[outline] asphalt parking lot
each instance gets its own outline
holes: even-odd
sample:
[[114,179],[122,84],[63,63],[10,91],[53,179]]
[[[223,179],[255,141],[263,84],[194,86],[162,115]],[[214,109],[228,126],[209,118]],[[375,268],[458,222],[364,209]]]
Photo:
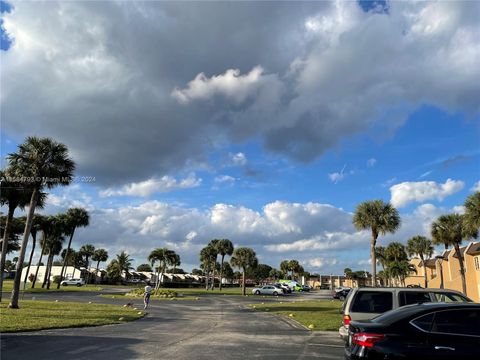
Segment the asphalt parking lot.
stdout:
[[[311,332],[291,321],[266,313],[253,312],[245,308],[246,304],[258,301],[275,301],[268,298],[244,298],[237,296],[205,296],[196,301],[152,301],[147,316],[140,320],[124,324],[85,328],[48,330],[17,334],[2,335],[1,344],[1,358],[9,360],[41,359],[100,359],[104,360],[115,359],[261,359],[343,359],[343,344],[335,332]],[[56,299],[60,297],[62,301],[88,301],[123,304],[124,300],[99,298],[96,294],[80,292],[79,293],[35,294],[38,299]],[[298,296],[303,296],[312,299],[319,295],[311,294],[293,296],[298,301]]]

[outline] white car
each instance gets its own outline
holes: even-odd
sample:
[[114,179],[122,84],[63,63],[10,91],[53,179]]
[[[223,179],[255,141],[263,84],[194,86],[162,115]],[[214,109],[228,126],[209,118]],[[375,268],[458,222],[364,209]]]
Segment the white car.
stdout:
[[255,288],[252,290],[252,294],[259,295],[272,295],[276,296],[279,295],[283,295],[283,289],[277,287],[273,285],[266,285],[266,286]]
[[79,278],[73,278],[71,279],[63,280],[61,283],[62,286],[70,286],[68,285],[80,286],[85,285],[85,281],[83,279]]

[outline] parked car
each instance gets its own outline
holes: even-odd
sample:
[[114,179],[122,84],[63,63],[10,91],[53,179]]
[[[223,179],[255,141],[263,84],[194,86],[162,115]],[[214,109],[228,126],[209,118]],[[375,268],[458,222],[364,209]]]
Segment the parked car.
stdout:
[[73,278],[71,279],[63,280],[60,284],[63,286],[70,286],[68,285],[80,286],[85,285],[85,281],[83,279],[79,278]]
[[480,359],[480,304],[466,303],[424,303],[405,306],[387,312],[371,320],[363,321],[354,321],[350,323],[348,338],[345,347],[345,359],[420,359],[425,360]]
[[351,290],[351,287],[340,286],[335,288],[335,292],[339,292],[345,290]]
[[428,289],[406,288],[354,288],[348,295],[342,308],[343,318],[343,324],[339,329],[340,338],[346,340],[348,333],[348,327],[351,321],[360,320],[369,320],[390,310],[399,308],[399,307],[411,304],[430,302],[473,302],[461,293],[457,291],[445,289]]
[[337,291],[333,294],[333,298],[336,299],[342,300],[342,301],[346,299],[351,290],[352,289],[342,289],[344,290]]
[[312,288],[308,285],[302,285],[302,287],[303,291],[307,292],[311,292],[310,291]]
[[280,288],[273,285],[265,285],[265,286],[252,289],[252,294],[259,295],[275,295],[273,296],[281,295],[283,294],[283,290]]
[[273,285],[282,289],[285,295],[286,294],[292,293],[292,291],[288,285],[279,283],[275,283],[277,284],[273,284]]

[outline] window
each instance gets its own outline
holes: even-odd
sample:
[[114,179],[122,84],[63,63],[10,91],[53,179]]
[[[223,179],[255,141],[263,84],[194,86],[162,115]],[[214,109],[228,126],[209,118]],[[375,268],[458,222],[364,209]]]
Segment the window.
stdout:
[[435,292],[437,293],[433,293],[435,297],[437,302],[469,302],[469,300],[463,296],[459,294],[448,292]]
[[430,313],[430,314],[425,315],[411,321],[411,324],[420,329],[424,331],[429,332],[431,328],[432,322],[434,317],[434,313]]
[[480,310],[474,309],[463,310],[454,310],[440,311],[435,313],[435,317],[430,331],[439,333],[454,334],[480,336]]
[[399,294],[399,302],[400,306],[402,306],[412,304],[428,302],[431,302],[430,294],[428,292],[408,291],[400,291]]
[[354,300],[351,312],[374,313],[382,313],[392,309],[393,299],[393,294],[389,292],[371,291],[362,291],[357,294]]
[[474,258],[475,269],[478,271],[480,271],[480,257],[478,256]]

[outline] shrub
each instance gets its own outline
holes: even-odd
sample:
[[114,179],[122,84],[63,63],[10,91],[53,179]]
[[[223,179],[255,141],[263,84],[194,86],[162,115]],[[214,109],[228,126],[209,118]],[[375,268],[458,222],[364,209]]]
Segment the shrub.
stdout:
[[56,274],[53,278],[53,282],[54,284],[58,284],[60,282],[61,276],[57,275]]
[[[164,289],[160,289],[156,290],[151,291],[151,297],[168,298],[173,298],[178,297],[178,293],[176,291]],[[143,288],[132,289],[129,293],[125,294],[128,296],[143,297],[145,292]]]

